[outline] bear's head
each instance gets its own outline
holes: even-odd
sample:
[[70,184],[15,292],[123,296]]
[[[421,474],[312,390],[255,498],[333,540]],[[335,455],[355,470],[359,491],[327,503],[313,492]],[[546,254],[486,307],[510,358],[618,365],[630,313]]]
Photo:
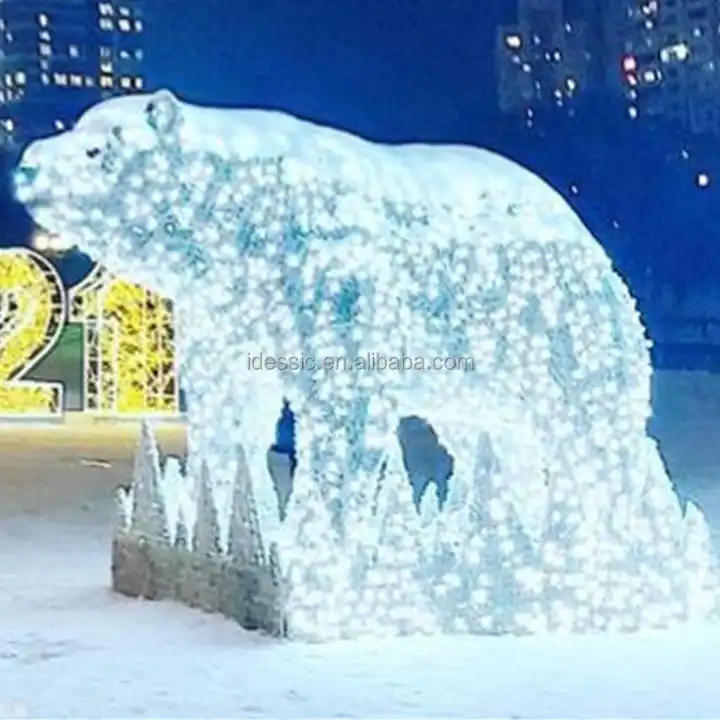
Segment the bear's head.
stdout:
[[181,198],[172,195],[182,185],[178,176],[182,162],[179,134],[183,121],[183,106],[171,92],[163,90],[153,94],[133,95],[108,100],[90,108],[70,131],[31,143],[24,152],[15,174],[16,195],[40,226],[77,246],[114,273],[173,297],[194,269],[202,275],[202,251],[196,247],[190,230],[184,232],[175,219],[177,208],[182,205]]

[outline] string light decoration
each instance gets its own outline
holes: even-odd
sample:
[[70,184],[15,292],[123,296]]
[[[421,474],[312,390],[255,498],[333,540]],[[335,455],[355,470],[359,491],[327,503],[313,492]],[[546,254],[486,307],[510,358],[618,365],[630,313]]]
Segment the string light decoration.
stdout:
[[179,413],[179,388],[175,361],[173,312],[171,303],[151,291],[113,276],[96,265],[89,275],[72,290],[70,300],[70,320],[83,324],[85,341],[84,370],[84,410],[93,414],[119,416],[175,415]]
[[67,310],[62,282],[51,263],[42,257],[24,248],[0,249],[0,419],[51,419],[60,417],[63,412],[63,387],[61,383],[27,380],[22,377],[35,367],[55,346],[63,329]]
[[[654,627],[717,614],[717,581],[707,526],[695,506],[680,507],[657,448],[645,431],[650,408],[650,367],[647,340],[633,300],[603,251],[560,196],[533,174],[491,153],[475,149],[378,145],[274,112],[205,109],[189,106],[165,92],[108,101],[90,110],[71,132],[30,145],[18,170],[18,194],[42,226],[78,239],[79,246],[117,275],[173,299],[177,312],[179,358],[188,401],[192,476],[203,463],[227,539],[237,441],[244,446],[266,547],[277,541],[291,633],[305,637],[414,632],[573,632]],[[449,501],[441,512],[424,501],[422,517],[413,519],[409,486],[403,497],[396,423],[407,414],[426,418],[455,459]],[[333,373],[321,363],[297,372],[251,372],[246,354],[355,357],[378,351],[392,357],[473,356],[473,371],[382,373],[370,369]],[[272,510],[273,495],[264,462],[283,395],[296,411],[297,458],[294,499],[283,524]],[[413,585],[413,593],[404,593],[398,578]]]

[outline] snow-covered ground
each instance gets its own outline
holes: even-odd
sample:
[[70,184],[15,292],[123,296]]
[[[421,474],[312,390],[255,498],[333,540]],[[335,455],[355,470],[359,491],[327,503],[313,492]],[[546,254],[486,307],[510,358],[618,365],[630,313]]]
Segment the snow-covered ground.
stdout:
[[[690,627],[649,634],[612,637],[490,638],[450,638],[314,645],[281,643],[246,633],[228,621],[169,604],[140,602],[114,596],[108,591],[111,489],[128,476],[133,439],[131,431],[71,429],[23,432],[24,441],[0,431],[0,717],[147,718],[273,717],[278,718],[341,717],[574,717],[719,717],[720,628]],[[720,546],[720,377],[688,373],[664,373],[657,377],[655,429],[678,486],[701,504],[714,526]]]

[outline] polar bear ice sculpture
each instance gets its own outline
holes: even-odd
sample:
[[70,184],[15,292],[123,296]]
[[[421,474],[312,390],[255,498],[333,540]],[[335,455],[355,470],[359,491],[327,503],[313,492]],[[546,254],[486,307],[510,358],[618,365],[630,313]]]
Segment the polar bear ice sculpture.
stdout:
[[[654,443],[646,436],[650,373],[646,339],[632,300],[603,251],[557,193],[532,174],[489,152],[459,147],[383,146],[274,112],[206,109],[186,105],[166,91],[111,100],[90,110],[71,131],[30,145],[18,171],[18,192],[40,224],[69,238],[116,274],[147,285],[177,302],[180,362],[188,395],[193,446],[214,459],[218,499],[239,437],[245,446],[260,503],[270,504],[260,478],[282,396],[289,397],[298,416],[296,496],[326,504],[336,540],[314,540],[302,507],[293,508],[298,537],[284,560],[304,570],[293,575],[298,618],[311,602],[344,622],[368,598],[350,580],[349,547],[362,556],[357,524],[383,466],[386,481],[401,493],[399,454],[393,436],[399,417],[413,414],[428,418],[456,459],[451,500],[441,518],[426,507],[423,518],[433,548],[395,540],[385,564],[405,579],[405,593],[380,592],[377,578],[367,581],[408,627],[408,604],[446,609],[456,629],[526,630],[544,627],[575,629],[653,625],[714,612],[715,583],[706,527],[694,508],[686,515],[676,502]],[[321,361],[295,371],[251,372],[246,354],[360,357],[369,352],[408,357],[471,356],[475,367],[466,371],[382,373],[369,367],[352,372],[324,372]],[[425,619],[415,621],[415,629],[449,624]],[[423,571],[436,604],[423,598]],[[335,575],[321,578],[321,563],[333,565]],[[401,535],[410,533],[415,521],[407,515]],[[321,545],[337,541],[338,554]]]

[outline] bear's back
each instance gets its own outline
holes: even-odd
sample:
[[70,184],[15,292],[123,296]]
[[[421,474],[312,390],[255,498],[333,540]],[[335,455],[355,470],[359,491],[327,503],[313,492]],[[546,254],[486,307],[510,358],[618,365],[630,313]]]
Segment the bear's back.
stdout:
[[540,178],[517,164],[488,150],[467,146],[432,144],[386,144],[376,143],[340,130],[324,126],[277,111],[246,109],[217,109],[183,104],[183,145],[200,149],[211,149],[243,159],[284,158],[289,167],[296,161],[299,177],[303,170],[326,181],[353,186],[360,193],[375,197],[379,195],[397,203],[419,203],[425,206],[449,206],[464,214],[472,214],[488,196],[500,199],[508,204],[516,203],[537,205],[538,211],[572,212],[560,195]]

